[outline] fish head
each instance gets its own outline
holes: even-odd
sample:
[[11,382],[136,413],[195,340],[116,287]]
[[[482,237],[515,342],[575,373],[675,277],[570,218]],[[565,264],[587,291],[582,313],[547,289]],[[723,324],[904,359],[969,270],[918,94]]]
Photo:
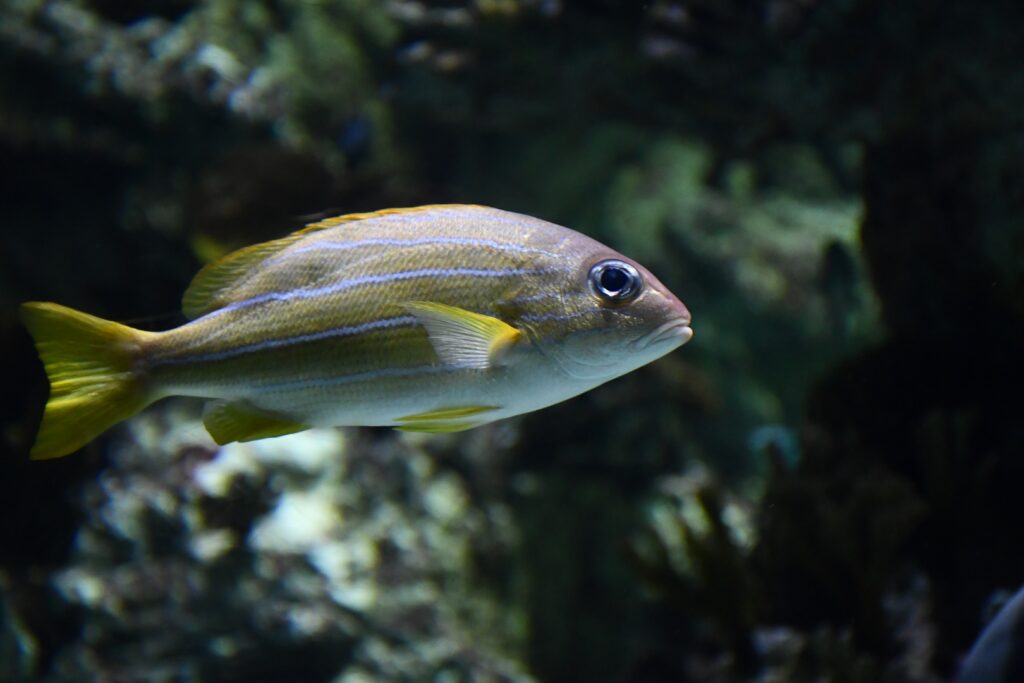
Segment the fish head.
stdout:
[[692,336],[690,312],[680,299],[673,294],[644,266],[602,245],[587,240],[593,247],[584,251],[565,275],[563,300],[565,319],[571,322],[554,331],[540,342],[541,350],[554,360],[563,371],[576,379],[605,381],[629,372],[670,352],[688,341]]

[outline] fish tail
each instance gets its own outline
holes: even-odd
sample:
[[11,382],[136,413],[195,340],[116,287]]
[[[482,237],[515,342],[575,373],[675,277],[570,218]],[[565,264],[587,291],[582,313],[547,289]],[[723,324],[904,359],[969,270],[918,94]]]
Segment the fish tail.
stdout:
[[33,338],[50,382],[50,394],[37,437],[31,452],[31,459],[51,459],[71,454],[115,424],[137,413],[152,401],[154,396],[147,388],[139,363],[144,340],[154,335],[52,303],[31,302],[21,305],[21,317]]

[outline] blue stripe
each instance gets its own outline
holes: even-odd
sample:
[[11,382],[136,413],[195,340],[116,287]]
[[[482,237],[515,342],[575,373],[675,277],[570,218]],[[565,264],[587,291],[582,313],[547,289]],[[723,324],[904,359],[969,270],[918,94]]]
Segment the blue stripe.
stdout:
[[384,275],[367,275],[340,281],[329,286],[307,289],[301,289],[284,292],[271,292],[233,303],[211,312],[205,317],[210,317],[234,310],[272,301],[286,301],[310,299],[325,295],[335,294],[348,289],[366,285],[370,285],[428,277],[455,277],[459,276],[489,278],[543,274],[550,271],[543,269],[523,269],[519,268],[496,270],[469,268],[432,268],[391,273]]
[[339,327],[291,337],[272,339],[210,353],[158,359],[153,362],[151,367],[218,361],[250,353],[330,338],[355,335],[372,331],[419,324],[414,316],[400,316],[349,326]]

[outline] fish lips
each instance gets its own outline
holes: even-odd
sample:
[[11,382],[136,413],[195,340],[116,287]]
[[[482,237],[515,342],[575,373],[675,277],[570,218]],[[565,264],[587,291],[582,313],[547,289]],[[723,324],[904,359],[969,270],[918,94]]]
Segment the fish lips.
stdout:
[[643,351],[653,347],[671,343],[673,348],[683,345],[693,337],[693,331],[690,325],[691,320],[686,316],[669,320],[642,337],[633,342],[633,351]]

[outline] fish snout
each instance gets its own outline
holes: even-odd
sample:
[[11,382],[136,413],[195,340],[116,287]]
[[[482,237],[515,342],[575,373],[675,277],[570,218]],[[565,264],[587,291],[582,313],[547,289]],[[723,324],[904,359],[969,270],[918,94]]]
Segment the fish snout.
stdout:
[[692,320],[691,313],[683,302],[671,292],[666,289],[663,294],[669,307],[666,313],[667,322],[662,324],[646,335],[640,341],[642,348],[674,342],[673,348],[684,344],[692,338],[694,332],[690,326]]
[[664,323],[634,342],[634,350],[641,351],[656,346],[660,346],[664,344],[670,344],[674,347],[681,346],[690,340],[694,334],[690,324],[691,320],[687,310],[686,316],[675,317]]
[[657,344],[673,340],[677,340],[680,344],[685,343],[692,337],[693,331],[690,325],[690,318],[688,317],[675,319],[666,323],[655,330],[654,335],[650,340],[648,344]]
[[671,318],[674,320],[683,320],[688,327],[692,320],[690,312],[684,303],[677,297],[673,294],[669,292],[667,297],[670,303],[671,309]]

